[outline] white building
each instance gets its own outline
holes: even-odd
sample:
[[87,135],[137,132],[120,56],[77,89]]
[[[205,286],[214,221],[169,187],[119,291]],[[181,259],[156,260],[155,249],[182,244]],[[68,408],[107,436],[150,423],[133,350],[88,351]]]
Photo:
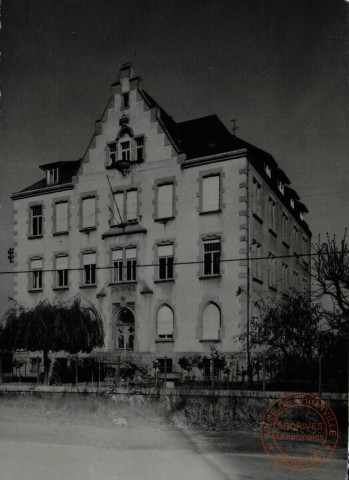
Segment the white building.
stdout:
[[96,124],[95,134],[82,160],[41,165],[46,177],[33,185],[13,195],[15,222],[15,297],[18,302],[32,305],[43,299],[66,301],[79,293],[95,305],[103,315],[105,331],[105,349],[117,352],[133,351],[145,360],[153,358],[174,360],[182,355],[196,353],[209,354],[212,344],[229,355],[245,356],[237,339],[253,311],[254,302],[261,295],[287,294],[290,290],[305,291],[309,290],[309,278],[303,266],[310,258],[298,256],[309,253],[311,234],[303,216],[307,211],[294,190],[289,187],[290,182],[271,155],[232,135],[215,115],[177,123],[142,89],[140,79],[134,76],[131,63],[121,66],[119,80],[113,85],[110,100],[102,118]]

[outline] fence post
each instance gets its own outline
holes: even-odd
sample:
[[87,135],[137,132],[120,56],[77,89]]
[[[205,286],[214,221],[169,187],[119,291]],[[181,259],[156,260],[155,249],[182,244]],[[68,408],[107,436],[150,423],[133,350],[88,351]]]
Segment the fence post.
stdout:
[[38,385],[40,382],[40,357],[37,357],[37,383]]
[[320,354],[319,356],[319,396],[321,396],[322,384],[322,362],[321,358],[322,358]]
[[164,364],[164,383],[166,389],[167,370],[167,358],[165,355]]
[[262,360],[262,387],[264,393],[265,391],[265,357],[263,353]]

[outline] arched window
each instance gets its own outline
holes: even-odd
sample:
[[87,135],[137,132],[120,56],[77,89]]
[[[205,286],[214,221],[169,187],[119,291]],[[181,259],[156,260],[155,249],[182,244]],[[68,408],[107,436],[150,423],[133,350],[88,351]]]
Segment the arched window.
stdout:
[[220,328],[220,310],[215,304],[211,303],[204,308],[202,319],[203,334],[202,339],[205,340],[219,340]]
[[133,350],[134,340],[134,335],[132,334],[130,334],[128,338],[128,343],[127,348]]
[[123,335],[119,335],[118,340],[118,347],[119,349],[123,349],[124,347],[124,337]]
[[158,338],[173,338],[173,310],[166,305],[160,307],[158,313],[157,318]]

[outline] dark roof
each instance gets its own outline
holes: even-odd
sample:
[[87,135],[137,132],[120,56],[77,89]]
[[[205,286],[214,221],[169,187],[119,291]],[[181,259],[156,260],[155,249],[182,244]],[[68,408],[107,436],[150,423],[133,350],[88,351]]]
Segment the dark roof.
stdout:
[[[76,161],[56,162],[49,164],[41,165],[39,168],[46,170],[50,168],[54,168],[59,167],[59,181],[53,185],[59,185],[69,183],[72,181],[72,177],[76,174],[78,170],[82,160],[81,159]],[[46,178],[40,180],[28,187],[17,193],[23,192],[45,188],[48,186],[47,183]]]
[[208,156],[236,150],[240,150],[245,147],[237,137],[232,135],[216,115],[212,115],[184,122],[177,124],[181,148],[186,154],[188,160],[194,158]]

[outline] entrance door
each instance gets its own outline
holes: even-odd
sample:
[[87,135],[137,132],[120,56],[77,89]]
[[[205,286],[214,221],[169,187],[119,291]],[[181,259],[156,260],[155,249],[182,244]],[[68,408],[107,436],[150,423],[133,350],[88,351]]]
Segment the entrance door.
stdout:
[[116,329],[117,349],[125,352],[132,352],[134,345],[134,332],[135,334],[134,325],[135,321],[134,316],[131,310],[126,307],[124,307],[117,311],[116,318]]

